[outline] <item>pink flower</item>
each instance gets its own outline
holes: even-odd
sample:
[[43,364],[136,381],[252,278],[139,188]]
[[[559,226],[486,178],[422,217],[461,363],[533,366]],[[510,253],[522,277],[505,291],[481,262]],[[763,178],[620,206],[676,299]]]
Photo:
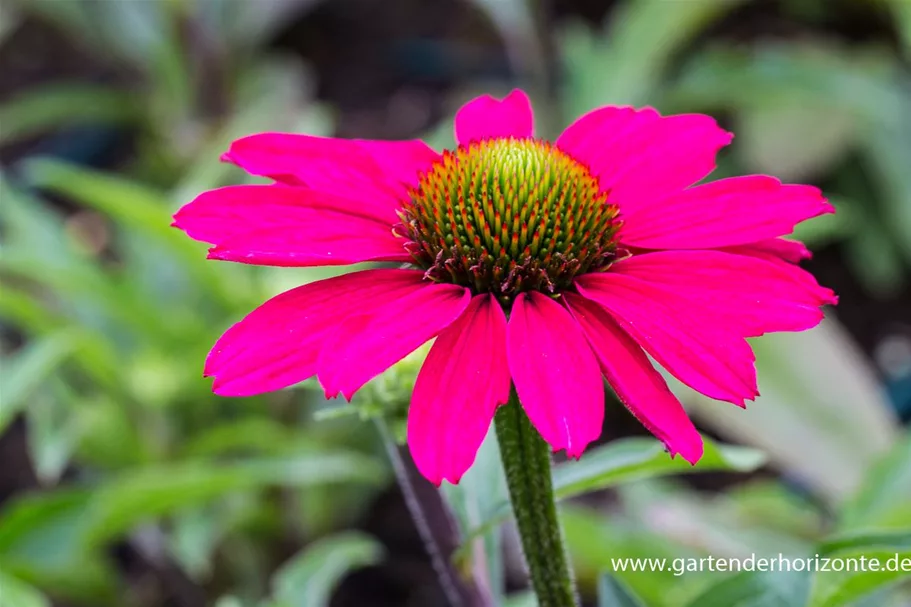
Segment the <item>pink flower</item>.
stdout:
[[714,170],[716,153],[733,138],[705,115],[662,116],[651,108],[601,107],[576,120],[553,144],[533,137],[533,115],[527,95],[516,90],[501,101],[485,95],[467,103],[455,117],[456,150],[438,153],[419,141],[345,140],[268,132],[235,141],[224,159],[277,184],[227,187],[203,193],[176,214],[174,224],[195,239],[211,243],[209,258],[272,266],[342,265],[368,261],[399,263],[399,269],[369,269],[301,286],[271,299],[228,330],[215,345],[204,365],[218,395],[245,396],[281,389],[316,375],[329,396],[351,397],[364,384],[432,338],[436,338],[416,381],[408,421],[408,440],[416,465],[431,482],[457,481],[473,462],[497,407],[507,401],[512,383],[533,425],[552,447],[576,458],[601,432],[604,406],[603,375],[629,410],[675,454],[694,464],[704,452],[700,436],[647,355],[697,392],[742,406],[758,395],[753,354],[745,338],[773,331],[803,331],[821,322],[821,306],[837,299],[794,263],[810,255],[800,243],[783,239],[800,221],[834,211],[816,188],[759,175],[731,178],[693,186]]

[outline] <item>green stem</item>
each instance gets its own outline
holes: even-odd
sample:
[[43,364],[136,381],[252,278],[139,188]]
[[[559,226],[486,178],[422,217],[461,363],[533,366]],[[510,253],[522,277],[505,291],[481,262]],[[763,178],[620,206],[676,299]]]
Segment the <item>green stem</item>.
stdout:
[[509,403],[499,408],[495,418],[495,426],[513,509],[532,583],[540,607],[574,607],[578,604],[555,505],[551,471],[550,448],[530,423],[513,388]]

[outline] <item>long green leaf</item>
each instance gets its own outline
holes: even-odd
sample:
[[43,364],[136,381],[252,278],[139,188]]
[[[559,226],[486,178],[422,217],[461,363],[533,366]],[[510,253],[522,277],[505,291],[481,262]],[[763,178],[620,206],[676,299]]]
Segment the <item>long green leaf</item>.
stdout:
[[604,574],[599,578],[598,589],[598,607],[646,607],[640,598],[635,595],[633,591],[615,577],[608,574]]
[[[862,598],[904,580],[911,579],[911,549],[902,550],[866,547],[848,550],[835,553],[829,556],[827,571],[818,572],[814,577],[809,607],[840,607],[850,605]],[[861,559],[868,563],[874,559],[877,563],[877,571],[861,570]]]
[[[459,523],[460,530],[464,534],[481,527],[486,521],[501,514],[508,497],[497,441],[496,433],[491,429],[476,457],[475,463],[463,477],[458,485],[445,484],[442,489],[444,497]],[[478,588],[489,592],[492,599],[496,605],[503,600],[505,575],[502,553],[502,543],[499,529],[494,525],[478,536],[471,536],[457,554],[467,560],[464,569],[471,569]]]
[[[717,471],[748,472],[756,470],[765,463],[766,458],[761,452],[747,448],[727,445],[721,446],[704,437],[705,451],[703,457],[695,467],[680,459],[672,459],[656,440],[643,438],[625,438],[589,451],[577,462],[568,462],[557,465],[553,470],[554,488],[558,499],[567,499],[590,492],[609,488],[633,481],[670,475]],[[503,501],[490,510],[483,523],[475,527],[466,534],[467,541],[489,533],[512,515],[507,501]],[[467,548],[463,544],[459,555]]]
[[383,484],[385,477],[382,468],[372,459],[354,454],[322,452],[293,458],[246,460],[234,463],[191,462],[143,468],[94,489],[92,501],[86,513],[85,541],[91,546],[117,537],[142,522],[192,506],[202,504],[229,493],[274,485],[285,486],[302,486],[343,483]]
[[137,119],[138,113],[135,96],[116,90],[95,85],[55,83],[31,89],[14,97],[0,106],[0,143],[7,144],[13,141],[74,124],[106,124],[121,123]]
[[25,404],[27,399],[37,387],[49,377],[51,373],[79,347],[79,336],[73,332],[60,332],[29,343],[22,350],[2,361],[4,369],[0,377],[0,435],[4,432],[8,425]]
[[329,604],[333,590],[345,575],[351,570],[379,562],[385,552],[382,545],[372,537],[358,532],[347,532],[319,540],[310,545],[286,562],[275,574],[272,579],[273,593],[276,607],[324,607]]
[[809,331],[766,335],[751,342],[756,354],[760,396],[744,410],[725,406],[701,396],[673,381],[668,382],[702,421],[713,426],[720,434],[761,449],[778,465],[808,483],[822,496],[834,503],[853,493],[859,485],[866,469],[890,449],[897,437],[894,414],[869,363],[835,320],[825,319],[821,325]]
[[690,603],[688,607],[805,607],[810,587],[810,574],[806,572],[786,571],[774,572],[742,572],[718,582]]
[[852,498],[845,504],[839,526],[840,532],[872,532],[895,531],[911,533],[911,472],[911,432],[898,442],[893,450],[873,466]]
[[672,459],[657,441],[644,438],[630,438],[616,441],[588,452],[578,461],[560,464],[554,468],[555,493],[562,499],[640,479],[666,475],[720,471],[751,472],[762,466],[766,460],[765,454],[754,449],[727,445],[721,446],[705,438],[705,450],[702,459],[694,466],[679,458]]
[[598,38],[586,30],[576,28],[567,32],[563,41],[563,62],[569,74],[568,109],[570,120],[593,108],[607,104],[639,104],[652,102],[657,88],[665,76],[665,70],[679,48],[687,43],[707,25],[737,7],[744,0],[672,2],[661,0],[643,0],[622,3],[609,21],[610,25],[606,35]]
[[0,603],[4,607],[51,607],[51,602],[40,591],[15,577],[0,568]]
[[205,247],[193,241],[171,226],[172,203],[162,194],[134,182],[51,159],[32,159],[23,166],[23,173],[32,185],[65,195],[80,203],[107,215],[124,226],[159,242],[176,255],[191,275],[221,300],[233,301],[239,294],[212,264],[205,263]]

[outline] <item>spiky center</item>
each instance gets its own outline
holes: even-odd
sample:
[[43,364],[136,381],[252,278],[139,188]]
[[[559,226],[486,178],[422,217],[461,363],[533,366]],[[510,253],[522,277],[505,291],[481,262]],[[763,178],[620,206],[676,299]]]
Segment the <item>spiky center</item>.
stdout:
[[401,213],[403,222],[396,231],[410,241],[407,246],[417,264],[427,270],[428,279],[470,287],[475,293],[492,292],[507,306],[519,292],[535,290],[553,294],[571,286],[574,275],[598,270],[609,264],[616,253],[617,211],[588,169],[549,143],[536,139],[487,139],[447,152],[421,179]]

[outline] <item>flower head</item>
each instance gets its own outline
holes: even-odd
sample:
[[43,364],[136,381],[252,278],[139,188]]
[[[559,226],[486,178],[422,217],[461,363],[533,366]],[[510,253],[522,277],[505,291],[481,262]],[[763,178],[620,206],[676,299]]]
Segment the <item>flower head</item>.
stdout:
[[799,242],[782,239],[801,221],[833,210],[817,189],[759,175],[731,178],[695,185],[714,169],[716,153],[732,139],[709,116],[697,115],[661,116],[651,108],[603,107],[580,117],[553,143],[534,138],[530,100],[519,90],[500,101],[485,95],[466,104],[455,117],[457,149],[438,153],[419,141],[348,140],[268,133],[236,140],[224,158],[253,174],[272,178],[276,184],[227,187],[203,193],[175,214],[175,225],[192,237],[212,244],[209,258],[276,266],[344,265],[368,261],[398,263],[398,269],[368,269],[301,286],[271,299],[228,330],[215,345],[204,366],[217,394],[243,396],[280,389],[316,375],[329,396],[351,397],[364,384],[432,338],[436,338],[418,375],[409,412],[408,441],[417,466],[432,482],[457,482],[473,461],[498,406],[506,402],[513,384],[531,422],[552,447],[576,458],[600,435],[604,410],[603,376],[623,403],[671,451],[694,463],[703,455],[701,437],[649,359],[649,355],[682,382],[707,396],[741,405],[758,395],[753,354],[745,338],[773,331],[805,330],[821,322],[821,306],[837,299],[795,264],[810,254]]

